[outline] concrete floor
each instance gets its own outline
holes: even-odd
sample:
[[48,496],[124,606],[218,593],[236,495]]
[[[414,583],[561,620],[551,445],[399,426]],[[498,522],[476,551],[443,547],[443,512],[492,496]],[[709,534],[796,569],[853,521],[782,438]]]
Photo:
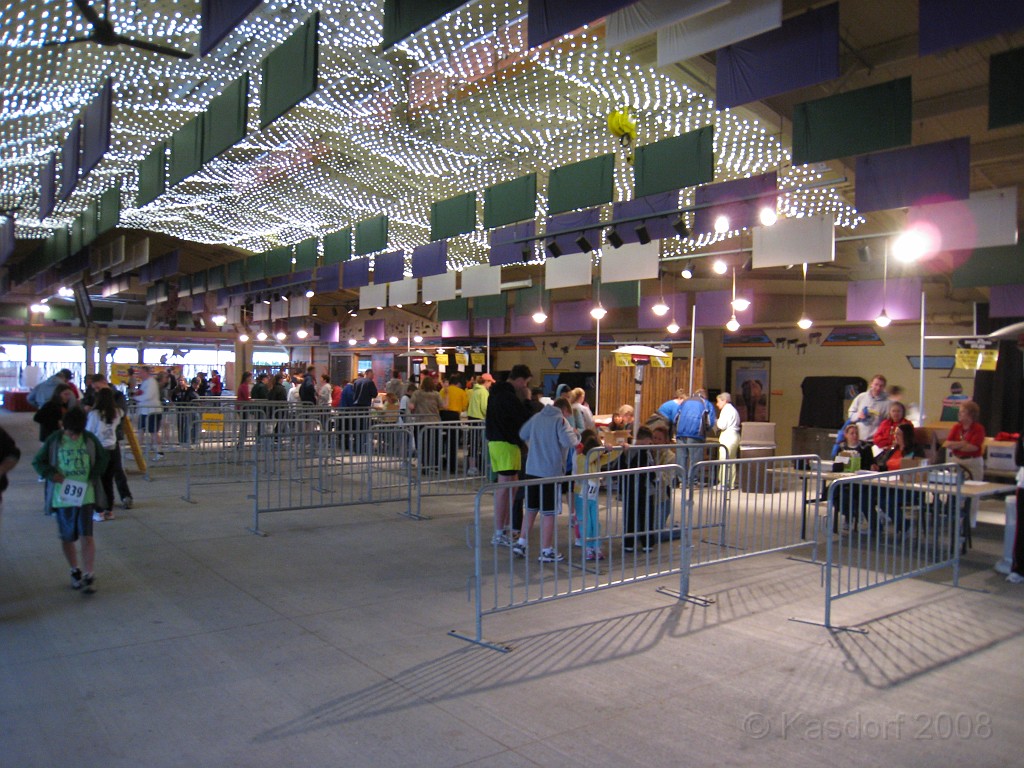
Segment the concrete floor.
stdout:
[[1008,766],[1024,752],[1024,733],[1016,720],[1024,699],[1024,587],[1013,587],[990,569],[1000,554],[1002,528],[982,523],[963,565],[962,589],[947,587],[948,574],[896,584],[836,604],[834,620],[867,629],[867,634],[831,632],[789,618],[822,619],[823,602],[818,567],[776,554],[694,570],[693,589],[716,599],[708,608],[680,603],[654,590],[679,580],[663,579],[513,611],[484,619],[484,636],[514,646],[504,655],[447,636],[450,629],[473,633],[473,613],[465,589],[473,562],[464,532],[471,519],[471,497],[425,498],[426,521],[407,520],[388,505],[277,513],[262,520],[267,538],[246,532],[252,517],[244,485],[196,489],[197,505],[180,500],[184,485],[175,470],[154,467],[151,481],[132,477],[136,508],[97,526],[97,594],[89,596],[70,590],[53,520],[41,514],[41,490],[29,463],[38,443],[30,415],[0,412],[0,421],[26,453],[5,496],[0,547],[0,765],[13,767],[219,766],[623,766],[786,765]]

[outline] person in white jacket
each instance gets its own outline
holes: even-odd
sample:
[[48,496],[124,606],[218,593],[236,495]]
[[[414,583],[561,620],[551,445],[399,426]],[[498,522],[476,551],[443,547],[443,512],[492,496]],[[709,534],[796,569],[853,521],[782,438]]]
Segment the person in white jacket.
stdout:
[[[727,459],[737,459],[739,454],[741,425],[738,410],[731,404],[731,395],[725,391],[716,398],[716,406],[720,411],[715,425],[719,431],[719,443],[727,448]],[[727,465],[723,470],[720,479],[720,488],[730,490],[736,487],[735,465]]]
[[[519,437],[529,445],[529,449],[523,479],[548,478],[557,478],[565,475],[568,454],[579,442],[579,436],[569,420],[572,416],[572,407],[566,397],[559,397],[551,406],[546,406],[527,421],[520,430]],[[527,486],[523,528],[519,539],[512,547],[513,553],[523,558],[526,554],[528,539],[538,512],[541,512],[541,552],[538,560],[543,563],[559,562],[565,558],[554,548],[555,519],[560,510],[562,488],[558,482]]]

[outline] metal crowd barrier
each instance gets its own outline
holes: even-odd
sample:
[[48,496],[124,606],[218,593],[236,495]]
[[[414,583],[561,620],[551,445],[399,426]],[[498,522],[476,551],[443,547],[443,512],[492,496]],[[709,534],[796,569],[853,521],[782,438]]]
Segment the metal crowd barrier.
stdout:
[[437,422],[413,423],[409,425],[414,435],[416,463],[419,474],[419,489],[423,496],[476,493],[489,476],[490,468],[484,433],[484,421],[463,422]]
[[282,511],[392,502],[405,502],[405,516],[420,519],[419,496],[416,489],[417,477],[411,461],[412,433],[406,426],[395,424],[371,424],[344,432],[324,431],[315,420],[306,420],[305,428],[299,425],[292,431],[262,434],[256,440],[256,458],[251,477],[253,485],[253,532],[261,535],[260,515]]
[[[451,631],[450,635],[502,651],[509,648],[484,641],[482,634],[483,617],[500,612],[681,572],[683,567],[682,542],[674,529],[678,530],[679,492],[683,478],[680,466],[671,464],[486,485],[475,495],[473,531],[474,569],[472,580],[476,625],[474,637]],[[561,562],[539,562],[538,530],[534,534],[524,557],[517,556],[511,547],[492,544],[493,527],[491,506],[483,502],[499,490],[513,494],[519,491],[551,498],[562,512],[555,521],[554,548],[565,557]],[[619,492],[614,494],[600,489],[613,477]],[[539,514],[533,528],[539,529],[541,522]]]
[[818,519],[819,525],[829,527],[832,535],[826,535],[825,592],[824,626],[831,628],[831,607],[835,600],[943,568],[952,568],[954,586],[958,585],[962,536],[961,519],[964,473],[956,463],[855,476],[835,480],[828,489],[827,516]]

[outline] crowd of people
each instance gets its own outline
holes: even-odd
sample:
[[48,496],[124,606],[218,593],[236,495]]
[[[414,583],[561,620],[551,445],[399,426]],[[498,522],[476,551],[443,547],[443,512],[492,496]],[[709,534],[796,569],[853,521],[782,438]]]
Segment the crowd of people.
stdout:
[[[533,527],[540,516],[538,561],[558,564],[565,556],[557,550],[555,527],[564,491],[571,496],[569,530],[587,560],[603,560],[597,500],[601,485],[591,478],[565,479],[608,469],[622,469],[623,545],[626,552],[649,550],[653,545],[652,532],[664,522],[666,493],[643,468],[676,462],[675,446],[703,444],[716,433],[726,458],[738,458],[741,418],[728,393],[720,393],[712,405],[703,389],[689,394],[681,388],[641,425],[635,425],[633,406],[623,405],[613,413],[608,430],[634,432],[633,449],[594,451],[603,444],[584,390],[561,384],[550,399],[536,386],[529,366],[519,364],[500,382],[489,373],[471,374],[456,372],[440,377],[425,371],[418,381],[408,381],[395,369],[380,392],[371,372],[360,372],[350,381],[332,383],[330,376],[309,365],[302,374],[242,372],[235,394],[239,409],[256,401],[338,408],[376,408],[394,412],[397,421],[414,425],[451,419],[483,422],[489,462],[495,478],[493,546],[509,547],[515,557],[526,557]],[[28,400],[35,406],[41,446],[32,464],[45,486],[44,509],[55,517],[73,588],[95,591],[95,545],[92,524],[112,519],[115,486],[124,509],[132,509],[133,499],[120,458],[130,396],[136,405],[139,431],[162,457],[160,434],[164,403],[187,404],[207,394],[222,394],[223,384],[217,371],[192,378],[159,377],[146,364],[132,370],[132,387],[127,394],[112,387],[103,374],[89,376],[84,391],[77,389],[67,368],[34,387]],[[852,402],[833,452],[838,468],[890,471],[908,466],[906,460],[925,457],[897,388],[886,390],[886,378],[879,373]],[[958,404],[958,419],[944,443],[947,460],[960,464],[969,478],[982,478],[985,433],[977,404],[965,399]],[[0,495],[20,453],[7,434],[0,429]],[[467,447],[467,462],[471,475],[483,467],[482,444]],[[736,488],[735,466],[725,465],[719,476],[719,488],[728,492]],[[193,440],[193,422],[178,424],[179,439]],[[1024,563],[1016,560],[1010,581],[1024,581]],[[1024,467],[1024,446],[1018,441],[1017,462]],[[516,480],[560,480],[516,485]],[[898,521],[901,510],[889,510]]]

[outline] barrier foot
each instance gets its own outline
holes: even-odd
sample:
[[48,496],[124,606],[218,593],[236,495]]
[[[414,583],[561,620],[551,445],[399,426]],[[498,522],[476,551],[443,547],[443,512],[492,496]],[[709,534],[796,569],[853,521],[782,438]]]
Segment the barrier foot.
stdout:
[[182,501],[186,501],[187,503],[194,504],[198,504],[198,501],[196,500],[191,499],[188,495],[180,497]]
[[716,602],[714,598],[710,598],[705,596],[693,595],[688,594],[684,595],[680,591],[664,587],[659,587],[655,590],[659,593],[671,596],[678,600],[692,603],[701,607],[706,607]]
[[502,653],[508,653],[512,651],[512,647],[510,646],[491,643],[479,638],[472,637],[462,634],[455,630],[450,630],[447,634],[452,637]]
[[797,623],[801,623],[825,628],[832,632],[846,632],[867,635],[870,631],[858,627],[829,625],[821,621],[791,617],[787,620]]
[[247,527],[248,531],[253,534],[262,537],[268,537],[268,534],[260,529],[259,528]]

